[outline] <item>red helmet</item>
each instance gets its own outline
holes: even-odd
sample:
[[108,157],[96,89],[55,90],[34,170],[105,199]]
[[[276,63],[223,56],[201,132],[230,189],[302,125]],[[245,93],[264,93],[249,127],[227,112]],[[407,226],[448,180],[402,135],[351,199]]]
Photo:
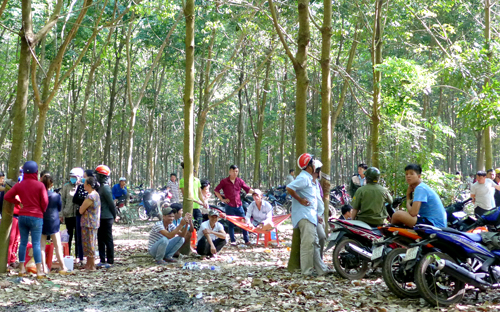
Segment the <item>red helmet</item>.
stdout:
[[303,153],[305,154],[300,155],[297,161],[297,164],[300,169],[305,169],[312,160],[313,160],[314,156],[308,153]]
[[110,170],[108,166],[104,165],[100,165],[95,169],[96,173],[101,174],[107,176],[109,176],[110,172]]

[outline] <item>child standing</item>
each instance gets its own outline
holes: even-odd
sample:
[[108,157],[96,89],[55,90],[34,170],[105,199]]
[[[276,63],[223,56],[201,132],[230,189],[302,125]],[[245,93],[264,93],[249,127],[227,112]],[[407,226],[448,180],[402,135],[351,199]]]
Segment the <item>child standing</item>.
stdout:
[[94,177],[88,177],[85,181],[84,188],[88,195],[88,196],[78,210],[82,214],[81,219],[83,250],[84,254],[87,258],[85,269],[90,270],[95,270],[95,264],[94,260],[95,254],[95,249],[97,237],[97,233],[100,223],[101,204],[99,195],[96,190],[99,185]]

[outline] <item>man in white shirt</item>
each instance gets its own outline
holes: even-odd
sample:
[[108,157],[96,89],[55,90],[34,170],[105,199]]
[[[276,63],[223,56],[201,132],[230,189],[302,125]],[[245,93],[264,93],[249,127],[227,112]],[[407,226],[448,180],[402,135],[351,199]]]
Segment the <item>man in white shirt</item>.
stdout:
[[492,180],[487,178],[487,175],[485,171],[479,171],[476,173],[477,177],[477,182],[472,185],[471,190],[471,194],[472,200],[475,206],[475,214],[482,215],[495,207],[494,198],[495,189],[500,190],[500,185],[495,184]]
[[294,169],[290,169],[289,172],[288,176],[287,174],[285,185],[287,185],[291,183],[295,179],[294,176]]
[[197,253],[202,256],[202,258],[215,256],[226,244],[226,234],[223,227],[221,223],[218,222],[219,213],[214,210],[210,210],[208,214],[209,220],[202,223],[200,227],[198,232]]
[[252,194],[254,201],[248,206],[245,218],[247,225],[252,226],[258,229],[266,231],[271,229],[274,225],[272,219],[273,208],[271,204],[265,200],[262,199],[262,192],[256,188]]

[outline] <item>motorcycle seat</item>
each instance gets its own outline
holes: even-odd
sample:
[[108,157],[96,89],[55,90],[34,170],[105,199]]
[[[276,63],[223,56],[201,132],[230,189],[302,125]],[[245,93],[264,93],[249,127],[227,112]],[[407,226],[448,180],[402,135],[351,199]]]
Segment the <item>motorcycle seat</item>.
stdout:
[[456,234],[462,235],[467,237],[470,239],[475,242],[481,242],[482,240],[482,238],[480,234],[474,233],[467,233],[461,232],[455,229],[449,228],[442,228],[443,231]]
[[366,223],[362,221],[356,220],[348,220],[348,222],[359,227],[360,227],[364,228],[368,230],[372,230],[372,227]]

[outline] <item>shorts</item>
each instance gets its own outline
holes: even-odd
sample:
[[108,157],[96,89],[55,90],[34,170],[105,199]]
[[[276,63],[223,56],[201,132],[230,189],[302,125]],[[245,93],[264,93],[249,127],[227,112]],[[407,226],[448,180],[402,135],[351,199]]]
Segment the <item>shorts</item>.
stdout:
[[417,221],[416,224],[423,224],[428,225],[435,226],[430,220],[425,217],[419,217],[421,216],[417,217]]
[[95,257],[95,249],[97,238],[97,229],[85,227],[81,227],[82,233],[82,238],[83,250],[84,256],[89,257]]

